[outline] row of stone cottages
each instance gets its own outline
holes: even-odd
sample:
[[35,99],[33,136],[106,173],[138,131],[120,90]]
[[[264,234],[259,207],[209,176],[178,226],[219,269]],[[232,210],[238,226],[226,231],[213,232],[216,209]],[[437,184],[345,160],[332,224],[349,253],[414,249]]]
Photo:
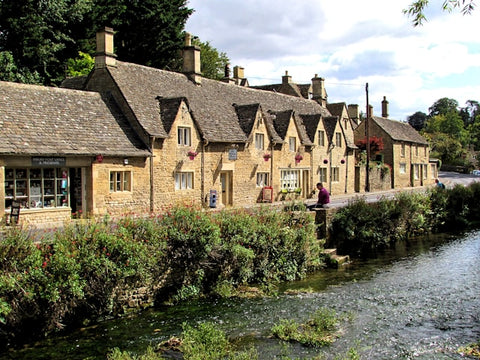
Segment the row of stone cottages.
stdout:
[[[356,134],[354,130],[358,125],[358,106],[328,103],[323,79],[316,76],[308,86],[293,84],[287,73],[283,78],[283,83],[265,90],[249,87],[242,68],[236,67],[233,79],[227,73],[223,82],[202,78],[200,71],[200,50],[186,38],[183,73],[177,73],[118,61],[113,50],[113,29],[106,28],[97,33],[97,54],[93,71],[86,77],[65,80],[62,88],[56,88],[0,82],[0,179],[6,184],[0,191],[0,210],[5,223],[13,210],[20,206],[20,223],[37,224],[63,221],[78,213],[97,215],[157,211],[166,206],[185,203],[202,205],[206,207],[245,206],[264,201],[312,197],[316,182],[323,181],[333,195],[361,191],[364,187],[355,156],[355,138],[364,138],[364,129]],[[371,135],[379,134],[385,141],[384,160],[393,167],[386,187],[420,186],[428,178],[435,176],[436,167],[429,168],[429,150],[427,142],[407,124],[373,116]]]

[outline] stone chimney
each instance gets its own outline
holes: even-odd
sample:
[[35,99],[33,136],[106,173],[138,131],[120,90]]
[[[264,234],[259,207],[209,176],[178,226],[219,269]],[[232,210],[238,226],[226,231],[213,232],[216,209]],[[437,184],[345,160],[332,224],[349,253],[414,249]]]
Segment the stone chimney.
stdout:
[[235,66],[234,69],[234,78],[240,80],[245,78],[244,73],[244,68],[239,66]]
[[96,36],[96,45],[95,64],[95,68],[98,69],[104,68],[108,66],[116,66],[116,56],[114,53],[114,33],[113,29],[109,27],[105,27],[104,29],[97,31]]
[[183,67],[182,72],[188,76],[190,80],[197,84],[201,84],[201,78],[200,55],[200,47],[192,45],[192,38],[190,33],[186,33],[185,40],[185,44],[183,50]]
[[349,104],[347,108],[347,111],[350,118],[352,120],[356,123],[358,124],[359,116],[359,105],[357,104]]
[[373,109],[374,111],[373,105],[369,104],[368,112],[367,117],[368,115],[371,119],[374,115]]
[[389,103],[386,99],[386,96],[383,97],[382,106],[382,117],[384,118],[388,118],[389,116]]
[[292,82],[292,78],[289,74],[288,76],[288,71],[285,71],[285,75],[283,76],[282,77],[282,85],[290,84]]
[[312,99],[318,102],[321,106],[326,107],[327,101],[327,94],[325,88],[324,82],[324,78],[319,77],[316,73],[315,76],[312,80]]

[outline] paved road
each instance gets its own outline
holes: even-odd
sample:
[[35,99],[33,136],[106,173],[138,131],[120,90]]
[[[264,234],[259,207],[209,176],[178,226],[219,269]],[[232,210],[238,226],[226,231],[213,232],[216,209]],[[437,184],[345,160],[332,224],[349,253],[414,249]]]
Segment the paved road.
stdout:
[[[392,198],[400,191],[420,192],[425,190],[428,187],[418,187],[414,188],[408,188],[366,193],[361,193],[342,195],[335,195],[331,196],[329,207],[341,207],[347,205],[349,201],[351,201],[359,197],[364,198],[368,202],[373,202],[378,200],[383,197],[386,198]],[[452,187],[458,184],[466,186],[473,182],[480,182],[480,176],[476,176],[471,174],[463,174],[452,172],[439,172],[439,179],[448,187]],[[309,204],[313,204],[316,199],[310,199],[306,202]],[[433,180],[431,186],[435,185]]]

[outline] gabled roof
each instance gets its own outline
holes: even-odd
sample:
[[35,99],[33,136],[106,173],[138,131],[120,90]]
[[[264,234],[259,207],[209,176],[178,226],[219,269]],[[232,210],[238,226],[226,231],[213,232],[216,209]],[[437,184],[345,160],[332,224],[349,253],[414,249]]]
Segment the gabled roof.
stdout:
[[398,141],[402,141],[420,144],[425,145],[429,145],[425,138],[418,133],[410,124],[403,122],[392,120],[386,118],[373,116],[372,119],[374,122],[388,134],[390,135],[392,139]]
[[247,137],[238,120],[236,111],[233,104],[242,105],[260,104],[264,112],[270,110],[277,112],[292,110],[296,113],[331,115],[328,111],[316,102],[312,100],[238,86],[204,78],[200,85],[193,83],[184,74],[166,71],[139,65],[117,61],[117,67],[108,67],[109,72],[140,123],[147,132],[154,136],[163,137],[167,136],[164,126],[159,122],[158,105],[155,97],[174,98],[185,97],[188,101],[191,112],[195,119],[205,140],[212,142],[247,142]]
[[260,109],[260,104],[256,103],[258,104],[242,105],[233,104],[235,108],[240,126],[246,135],[250,135],[254,125],[257,113]]
[[313,143],[309,136],[308,136],[302,117],[295,114],[294,115],[294,119],[299,136],[302,144],[308,146],[314,145],[313,144]]
[[[327,108],[333,116],[338,116],[339,119],[344,119],[348,120],[348,122],[353,130],[353,125],[348,115],[347,105],[344,101],[339,103],[335,103],[327,104]],[[355,149],[358,147],[355,145],[353,131],[347,132],[344,126],[344,122],[340,120],[340,126],[341,126],[345,141],[347,147],[351,149]],[[347,116],[345,119],[343,116]]]
[[164,128],[167,134],[169,133],[178,113],[181,103],[186,99],[181,97],[179,98],[171,98],[167,99],[159,96],[157,97],[159,104],[160,118]]
[[321,115],[317,114],[309,115],[304,115],[302,114],[298,116],[300,116],[306,129],[307,134],[311,142],[313,143],[315,138],[316,132],[318,128],[318,126],[322,118]]
[[333,136],[335,132],[336,126],[338,122],[338,117],[336,116],[329,116],[323,118],[323,122],[326,134],[327,139],[329,144],[333,144]]
[[293,110],[288,110],[286,111],[277,111],[279,112],[271,111],[269,112],[273,120],[274,127],[279,136],[284,140],[285,140],[286,134],[287,133],[291,118],[293,114]]
[[0,132],[2,140],[0,144],[0,153],[4,154],[27,155],[90,155],[100,154],[114,156],[148,156],[149,152],[146,147],[131,128],[111,97],[107,95],[103,97],[97,93],[58,88],[4,82],[0,82]]

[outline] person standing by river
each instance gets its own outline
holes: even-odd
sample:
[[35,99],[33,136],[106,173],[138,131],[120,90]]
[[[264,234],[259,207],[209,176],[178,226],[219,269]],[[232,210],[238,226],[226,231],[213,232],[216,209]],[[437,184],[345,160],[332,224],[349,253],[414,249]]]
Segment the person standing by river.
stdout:
[[323,185],[320,181],[316,186],[319,192],[318,194],[318,198],[316,203],[307,207],[310,211],[316,208],[324,208],[326,204],[330,203],[330,197],[329,193],[327,189],[323,187]]

